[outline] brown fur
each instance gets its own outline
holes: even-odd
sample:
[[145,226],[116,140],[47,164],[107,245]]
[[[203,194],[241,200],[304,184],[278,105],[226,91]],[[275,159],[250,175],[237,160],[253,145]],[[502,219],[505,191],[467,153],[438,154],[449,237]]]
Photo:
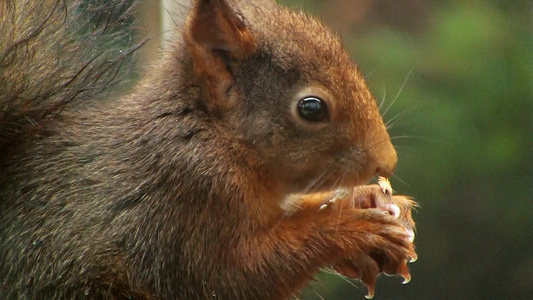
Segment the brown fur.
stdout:
[[[86,37],[66,30],[81,20],[71,4],[64,6],[62,1],[46,0],[39,7],[10,8],[26,1],[10,1],[0,6],[2,17],[0,59],[0,122],[3,142],[0,163],[0,299],[64,298],[111,299],[284,299],[297,292],[322,267],[342,262],[351,256],[358,271],[387,267],[387,262],[378,262],[370,255],[375,252],[395,263],[414,255],[401,223],[374,209],[316,210],[312,205],[289,215],[279,206],[289,194],[355,186],[366,182],[377,173],[390,174],[396,166],[396,156],[373,98],[362,76],[343,49],[340,40],[316,20],[301,13],[289,11],[268,0],[250,1],[196,0],[188,17],[183,36],[127,96],[102,98],[101,89],[114,80],[113,71],[122,58],[101,59],[91,37],[114,38],[116,33],[107,34],[108,27]],[[301,91],[319,95],[327,101],[331,119],[325,124],[307,124],[291,111]],[[29,26],[23,47],[18,47],[19,26]],[[42,19],[42,13],[53,12],[54,19]],[[50,31],[37,30],[43,23]]]

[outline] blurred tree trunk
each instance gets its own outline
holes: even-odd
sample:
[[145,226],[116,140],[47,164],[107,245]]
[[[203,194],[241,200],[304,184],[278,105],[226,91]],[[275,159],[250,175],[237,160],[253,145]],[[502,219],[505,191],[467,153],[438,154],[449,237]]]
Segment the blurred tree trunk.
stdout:
[[190,6],[190,0],[145,0],[140,2],[138,10],[140,39],[144,39],[148,38],[149,42],[142,48],[140,62],[141,66],[145,66],[157,59],[161,48],[165,48],[174,37],[179,34],[180,25],[183,23],[185,13]]

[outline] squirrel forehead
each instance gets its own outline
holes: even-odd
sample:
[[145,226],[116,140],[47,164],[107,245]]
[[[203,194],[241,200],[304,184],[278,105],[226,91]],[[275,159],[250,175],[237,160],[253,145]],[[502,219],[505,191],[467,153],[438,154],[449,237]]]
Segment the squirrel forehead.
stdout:
[[346,70],[346,60],[350,60],[343,47],[339,36],[332,32],[319,20],[300,11],[294,11],[269,0],[254,1],[240,1],[239,9],[247,26],[251,29],[255,36],[260,49],[270,51],[275,58],[289,62],[297,60],[296,63],[306,64],[308,67],[312,67],[312,62],[316,61],[319,66],[323,68],[325,60],[330,62],[326,65],[336,64],[343,65]]

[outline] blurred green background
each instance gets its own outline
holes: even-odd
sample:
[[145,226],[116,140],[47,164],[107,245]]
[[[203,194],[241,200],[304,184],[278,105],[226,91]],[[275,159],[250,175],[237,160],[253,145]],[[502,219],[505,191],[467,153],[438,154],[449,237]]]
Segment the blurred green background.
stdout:
[[[379,276],[375,299],[533,299],[533,120],[533,50],[532,29],[533,1],[430,1],[416,0],[398,1],[286,0],[281,2],[319,16],[343,37],[344,43],[363,72],[378,102],[383,101],[382,110],[385,121],[391,121],[390,133],[399,153],[399,165],[392,185],[398,193],[412,195],[420,202],[421,207],[415,217],[418,228],[416,243],[419,260],[411,265],[412,281],[403,287],[400,278]],[[362,299],[367,290],[359,282],[343,280],[337,275],[322,274],[298,299]]]

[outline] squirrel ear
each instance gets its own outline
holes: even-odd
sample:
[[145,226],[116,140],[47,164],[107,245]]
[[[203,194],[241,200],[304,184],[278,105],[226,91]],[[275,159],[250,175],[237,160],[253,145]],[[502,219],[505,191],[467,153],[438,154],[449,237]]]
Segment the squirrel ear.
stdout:
[[255,46],[255,40],[252,34],[243,21],[225,0],[196,0],[187,19],[184,32],[184,39],[194,61],[196,74],[205,81],[211,98],[222,100],[233,83],[233,76],[231,68],[233,62],[241,61],[253,53]]

